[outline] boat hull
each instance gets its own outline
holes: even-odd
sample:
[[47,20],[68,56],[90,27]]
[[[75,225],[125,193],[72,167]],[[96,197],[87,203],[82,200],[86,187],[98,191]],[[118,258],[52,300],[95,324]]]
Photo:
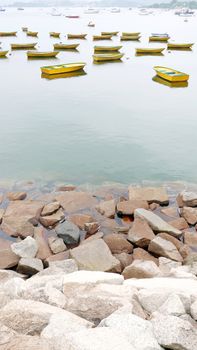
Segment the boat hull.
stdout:
[[73,72],[78,71],[84,68],[85,67],[85,63],[76,63],[74,64],[57,65],[55,66],[41,67],[42,74],[43,73],[51,75],[56,74],[61,74]]
[[0,57],[6,57],[6,55],[7,55],[9,51],[0,51]]
[[146,55],[146,54],[150,55],[153,54],[151,55],[157,54],[161,54],[164,50],[166,48],[156,48],[158,49],[154,48],[156,49],[146,48],[136,48],[136,54],[142,54]]
[[60,38],[58,37],[60,37],[60,33],[50,32],[49,35],[50,33],[50,37]]
[[118,35],[119,32],[117,31],[113,31],[115,32],[101,32],[101,35],[110,35],[114,36]]
[[127,36],[125,37],[130,36],[140,36],[141,32],[122,32],[122,36]]
[[121,36],[120,39],[122,41],[137,41],[141,38],[140,37],[139,35],[135,36]]
[[34,47],[38,44],[36,43],[30,43],[25,44],[11,44],[11,48],[12,50],[23,49],[31,49],[36,48]]
[[168,43],[167,47],[168,49],[183,50],[187,50],[192,48],[193,44],[193,43],[184,44],[180,44]]
[[93,60],[96,62],[111,61],[121,60],[121,58],[125,55],[123,54],[112,54],[114,55],[110,54],[112,55],[108,54],[110,55],[104,54],[97,54],[93,55]]
[[32,32],[28,31],[27,33],[26,31],[27,36],[36,37],[38,36],[38,32]]
[[112,35],[97,35],[93,36],[93,39],[94,41],[99,40],[111,40],[112,39]]
[[68,34],[67,37],[69,39],[86,39],[87,34]]
[[59,53],[58,51],[46,52],[40,52],[28,51],[27,53],[27,57],[30,58],[51,58],[56,57]]
[[55,44],[53,45],[54,49],[63,50],[73,50],[78,49],[76,48],[80,45],[78,44]]
[[181,82],[188,81],[189,79],[189,75],[185,73],[177,71],[173,69],[165,67],[157,66],[153,68],[154,69],[159,77],[173,83],[174,82]]
[[119,51],[122,47],[123,46],[112,46],[114,47],[110,46],[112,47],[108,46],[95,46],[94,49],[95,52],[104,51],[115,52]]
[[0,32],[0,37],[12,36],[16,36],[17,34],[17,32]]
[[164,37],[155,36],[155,37],[152,36],[150,37],[149,38],[150,43],[151,41],[160,42],[168,42],[169,38],[169,37],[166,36]]

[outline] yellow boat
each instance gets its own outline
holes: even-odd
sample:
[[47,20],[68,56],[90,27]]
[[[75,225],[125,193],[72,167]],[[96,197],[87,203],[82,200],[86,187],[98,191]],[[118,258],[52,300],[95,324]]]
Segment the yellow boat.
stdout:
[[113,31],[115,32],[101,32],[101,35],[110,35],[114,36],[118,35],[119,32],[117,31]]
[[38,44],[36,43],[23,43],[19,44],[11,44],[11,48],[12,50],[17,49],[31,49],[36,48],[34,47]]
[[86,39],[87,34],[67,34],[67,38],[70,39]]
[[37,37],[38,36],[38,32],[27,31],[27,33],[26,31],[27,36]]
[[139,36],[141,33],[142,32],[122,32],[122,36]]
[[0,32],[0,37],[12,36],[16,36],[17,32]]
[[121,59],[124,55],[125,54],[117,53],[113,53],[111,54],[94,54],[93,56],[93,60],[97,62],[110,61],[121,60]]
[[28,28],[26,27],[22,27],[22,31],[25,32],[29,31],[28,30]]
[[6,57],[6,55],[7,55],[9,51],[0,51],[0,57]]
[[133,36],[135,35],[131,36],[130,35],[128,36],[124,35],[126,36],[121,36],[120,39],[122,41],[127,41],[131,40],[135,41],[139,40],[141,36],[139,35]]
[[160,54],[164,51],[165,48],[136,48],[136,54]]
[[94,35],[93,38],[93,40],[111,40],[112,39],[112,35]]
[[121,46],[94,46],[94,50],[95,52],[102,51],[108,51],[112,52],[110,51],[114,52],[118,51],[123,47]]
[[51,32],[48,34],[52,37],[59,38],[60,37],[60,33],[58,32]]
[[168,41],[170,37],[166,36],[150,36],[149,39],[149,41],[166,42],[168,42]]
[[155,66],[154,69],[159,77],[164,79],[173,83],[174,82],[181,82],[188,81],[189,77],[189,75],[185,73],[175,70],[174,69],[160,66]]
[[30,58],[51,58],[55,57],[60,53],[57,51],[45,52],[35,51],[27,51],[27,57]]
[[152,80],[157,83],[167,86],[171,88],[181,88],[188,87],[188,81],[174,82],[170,82],[156,75],[156,76],[153,77]]
[[168,49],[186,50],[191,49],[194,44],[192,43],[168,43],[167,46]]
[[64,64],[51,66],[47,66],[41,67],[41,69],[42,73],[49,74],[49,75],[54,74],[60,74],[69,73],[74,71],[78,71],[84,68],[86,64],[84,63],[70,63],[68,64]]
[[76,48],[80,45],[78,44],[67,44],[57,43],[53,45],[54,49],[63,50],[71,50],[78,49]]
[[50,74],[52,75],[48,74],[42,73],[41,77],[45,79],[51,80],[63,78],[67,78],[76,77],[88,74],[83,70],[79,70],[79,71],[67,73],[57,74]]

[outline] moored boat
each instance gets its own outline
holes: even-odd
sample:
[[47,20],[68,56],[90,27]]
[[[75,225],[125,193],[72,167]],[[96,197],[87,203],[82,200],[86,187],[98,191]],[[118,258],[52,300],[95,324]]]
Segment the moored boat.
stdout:
[[167,46],[168,49],[177,49],[181,50],[182,48],[182,50],[187,49],[191,49],[194,44],[192,43],[168,43]]
[[164,50],[166,48],[136,48],[136,54],[161,54]]
[[168,33],[151,33],[151,37],[152,36],[156,37],[154,36],[164,37],[168,37],[169,38],[170,37]]
[[53,74],[49,74],[43,73],[41,74],[41,78],[47,79],[48,80],[52,80],[66,78],[77,77],[82,76],[87,74],[82,68],[81,70],[68,73]]
[[110,35],[114,36],[118,35],[119,32],[117,31],[114,31],[110,32],[101,32],[101,35]]
[[189,79],[189,75],[185,73],[175,70],[171,68],[159,66],[155,66],[154,69],[159,77],[164,79],[173,83],[174,82],[181,82],[188,81]]
[[166,36],[161,36],[155,35],[157,36],[150,36],[149,39],[150,43],[151,41],[164,42],[168,42],[168,41],[170,37]]
[[122,47],[123,46],[94,46],[94,50],[95,52],[102,51],[116,52],[120,50]]
[[21,43],[15,44],[16,43],[12,44],[11,43],[11,48],[12,50],[17,49],[31,49],[36,48],[34,47],[38,44],[36,43]]
[[38,36],[38,32],[28,31],[26,32],[27,36],[37,37]]
[[72,19],[77,19],[81,17],[78,15],[67,15],[64,17]]
[[0,32],[0,37],[12,36],[16,36],[17,34],[16,30],[15,32]]
[[135,41],[137,41],[142,37],[139,35],[135,35],[137,36],[133,35],[131,36],[130,34],[129,36],[123,35],[125,36],[121,36],[120,39],[122,41],[133,41],[131,40]]
[[106,54],[108,53],[104,54],[94,54],[93,56],[93,60],[97,62],[109,61],[120,60],[121,60],[121,58],[125,55],[121,53],[114,53],[108,54],[110,53]]
[[122,36],[127,36],[125,37],[130,36],[138,36],[142,33],[140,32],[122,32]]
[[28,28],[26,27],[22,27],[22,31],[25,32],[29,31],[28,30]]
[[27,57],[30,58],[51,58],[55,57],[60,53],[57,51],[43,52],[39,51],[27,51]]
[[70,39],[86,39],[87,34],[67,34],[67,38]]
[[157,75],[152,78],[153,81],[162,85],[169,86],[167,87],[174,88],[183,88],[188,87],[188,81],[171,82],[166,80],[162,78]]
[[54,74],[60,74],[69,73],[74,71],[78,71],[84,68],[86,64],[84,63],[67,63],[69,64],[64,64],[51,66],[47,66],[41,67],[41,69],[42,73],[49,74],[49,75]]
[[94,35],[93,38],[93,40],[111,40],[112,39],[112,35]]
[[59,38],[60,36],[60,32],[51,32],[49,33],[50,37],[52,37]]
[[7,55],[9,51],[0,51],[0,57],[6,57],[6,55]]
[[53,45],[54,49],[63,50],[73,50],[78,49],[76,48],[80,45],[78,43],[74,44],[67,44],[57,43]]

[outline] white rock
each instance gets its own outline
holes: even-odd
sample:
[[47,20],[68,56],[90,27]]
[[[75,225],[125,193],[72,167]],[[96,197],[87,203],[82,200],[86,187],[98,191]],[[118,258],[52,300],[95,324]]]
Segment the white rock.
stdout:
[[49,285],[45,286],[47,287],[35,288],[27,288],[24,292],[23,290],[22,297],[24,299],[33,300],[41,302],[54,306],[61,308],[64,308],[66,301],[66,299],[63,293],[57,289],[52,287]]
[[125,279],[136,278],[149,278],[161,275],[161,272],[157,265],[152,261],[136,260],[134,260],[131,265],[127,266],[123,271],[122,273]]
[[[0,346],[2,346],[8,343],[9,343],[10,340],[17,335],[17,333],[11,329],[7,327],[1,323],[0,324]],[[2,347],[1,348],[2,350]]]
[[171,315],[179,317],[180,316],[186,313],[185,307],[184,306],[179,296],[175,294],[171,294],[168,298],[162,305],[158,310],[158,312],[164,315]]
[[16,277],[13,278],[5,282],[4,284],[0,285],[0,292],[4,293],[11,298],[17,298],[21,296],[25,288],[25,282],[23,279]]
[[43,270],[43,265],[42,260],[41,260],[37,258],[21,258],[18,264],[17,270],[18,272],[23,273],[30,276],[35,274]]
[[191,315],[194,320],[197,320],[197,300],[193,303],[192,302],[190,313],[191,311]]
[[159,262],[159,266],[160,270],[165,274],[168,274],[172,268],[176,268],[180,266],[181,266],[181,262],[177,262],[167,258],[163,257],[160,257],[158,258]]
[[64,275],[77,271],[78,269],[78,267],[76,261],[73,259],[65,259],[67,260],[59,261],[55,261],[50,263],[50,267],[47,268],[40,272],[36,275],[37,279],[39,277],[52,275],[61,274],[66,274]]
[[55,254],[62,252],[66,250],[67,250],[67,248],[62,238],[50,236],[48,240],[51,251]]
[[98,271],[86,271],[80,270],[82,271],[77,271],[69,274],[65,276],[64,277],[63,283],[66,284],[72,283],[81,284],[91,283],[96,284],[102,283],[113,284],[119,284],[117,285],[123,284],[124,280],[123,276],[114,273],[110,273]]
[[17,243],[13,243],[11,246],[12,251],[17,255],[22,258],[33,258],[36,256],[38,249],[38,245],[35,239],[29,236],[22,241]]

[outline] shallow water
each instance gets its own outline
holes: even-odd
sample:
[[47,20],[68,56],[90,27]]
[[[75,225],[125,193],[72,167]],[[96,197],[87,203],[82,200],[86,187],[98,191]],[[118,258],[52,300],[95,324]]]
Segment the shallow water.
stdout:
[[[64,34],[81,32],[88,33],[87,40],[74,40],[80,43],[79,52],[61,52],[58,59],[27,61],[25,51],[13,51],[9,59],[0,59],[1,95],[0,179],[38,179],[79,183],[87,182],[97,184],[107,181],[118,181],[124,183],[146,180],[155,181],[171,181],[182,180],[196,182],[197,157],[195,156],[196,142],[197,114],[196,94],[197,88],[197,49],[195,45],[192,52],[181,51],[165,52],[163,56],[135,57],[135,47],[146,46],[150,32],[168,32],[175,42],[197,42],[196,17],[188,18],[188,22],[170,12],[155,11],[154,15],[138,16],[138,10],[129,11],[124,9],[118,14],[111,14],[107,10],[95,15],[85,15],[81,9],[75,9],[69,13],[81,13],[80,19],[67,19],[63,16],[55,18],[49,14],[51,9],[27,9],[20,11],[9,9],[4,13],[0,13],[0,31],[18,30],[18,37],[0,38],[2,48],[9,48],[9,43],[36,42],[35,38],[26,38],[26,34],[21,31],[21,26],[28,26],[30,30],[39,31],[39,50],[52,50],[52,44],[60,40],[48,36],[49,31],[60,31]],[[93,45],[109,45],[111,42],[92,42],[92,35],[108,30],[131,31],[142,31],[142,42],[122,42],[124,55],[123,62],[98,65],[92,63]],[[79,61],[87,62],[86,75],[77,77],[49,80],[41,78],[40,66]],[[163,65],[172,67],[190,74],[189,86],[185,88],[171,88],[153,81],[154,74],[153,65]],[[96,28],[88,28],[87,23],[91,20],[95,21]],[[165,48],[166,44],[155,43],[151,45]],[[118,44],[119,38],[114,38],[111,44]],[[67,41],[62,34],[61,41]],[[66,9],[61,10],[66,13]]]

